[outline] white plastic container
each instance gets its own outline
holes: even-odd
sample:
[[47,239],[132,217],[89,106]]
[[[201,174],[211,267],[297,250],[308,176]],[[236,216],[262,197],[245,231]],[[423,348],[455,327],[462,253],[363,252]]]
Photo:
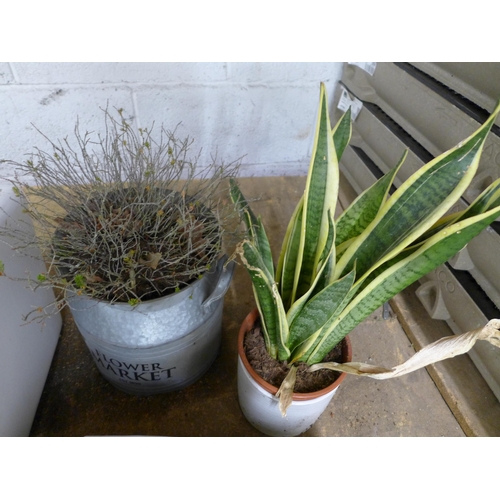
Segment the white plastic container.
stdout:
[[[43,307],[53,302],[54,296],[51,289],[39,289],[35,292],[27,288],[27,283],[20,281],[16,281],[0,276],[0,315],[2,319],[0,331],[0,436],[28,436],[30,431],[59,337],[62,324],[60,313],[52,315],[42,323],[33,322],[24,325],[23,316],[36,307]],[[0,242],[0,260],[4,263],[5,273],[8,277],[23,278],[29,273],[35,276],[46,270],[38,252],[33,252],[32,257],[19,255],[4,242]],[[2,185],[0,193],[0,225],[11,224],[18,219],[25,229],[33,225],[29,218],[11,198],[9,186]]]

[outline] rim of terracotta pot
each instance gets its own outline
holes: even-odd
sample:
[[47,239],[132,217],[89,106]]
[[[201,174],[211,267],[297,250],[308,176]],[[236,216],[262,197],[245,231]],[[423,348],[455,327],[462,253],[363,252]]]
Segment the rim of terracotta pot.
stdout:
[[[264,380],[251,366],[245,354],[244,347],[244,338],[246,333],[252,329],[256,321],[260,316],[257,307],[248,314],[241,325],[238,336],[238,353],[245,367],[253,379],[263,388],[274,396],[278,390],[278,388]],[[340,385],[347,375],[346,373],[341,373],[334,383],[321,390],[308,393],[293,393],[293,401],[307,401],[324,395],[330,392]],[[349,338],[345,336],[346,347],[343,351],[344,358],[342,362],[350,362],[352,359],[352,346]]]

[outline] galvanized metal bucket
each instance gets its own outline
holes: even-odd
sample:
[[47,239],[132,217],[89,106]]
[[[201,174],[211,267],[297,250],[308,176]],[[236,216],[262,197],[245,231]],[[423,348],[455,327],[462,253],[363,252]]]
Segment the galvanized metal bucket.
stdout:
[[134,307],[123,303],[111,303],[73,294],[68,300],[75,322],[87,345],[101,374],[114,386],[125,392],[137,395],[148,395],[169,392],[182,389],[198,380],[210,367],[217,356],[220,344],[223,302],[234,271],[235,262],[227,262],[227,255],[218,261],[215,271],[207,273],[199,280],[177,293],[142,303]]

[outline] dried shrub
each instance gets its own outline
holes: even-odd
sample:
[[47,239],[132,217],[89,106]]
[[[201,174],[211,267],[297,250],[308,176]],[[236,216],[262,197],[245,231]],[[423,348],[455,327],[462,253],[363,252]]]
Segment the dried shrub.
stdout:
[[31,246],[35,245],[41,248],[48,267],[46,274],[28,278],[34,286],[50,285],[112,302],[127,302],[132,304],[173,293],[201,276],[212,267],[221,254],[225,229],[234,212],[227,201],[225,179],[236,175],[240,162],[218,163],[215,156],[209,166],[202,168],[198,166],[199,155],[193,159],[188,156],[194,141],[188,138],[181,140],[162,126],[158,140],[153,139],[153,128],[135,130],[119,109],[115,119],[108,110],[104,110],[106,128],[104,134],[81,133],[77,122],[74,132],[77,146],[72,146],[67,139],[55,142],[44,136],[50,145],[50,153],[36,148],[25,163],[7,162],[16,168],[15,177],[10,179],[17,200],[34,221],[36,232],[35,237],[18,221],[11,221],[0,229],[0,236],[14,237],[17,251],[28,253]]

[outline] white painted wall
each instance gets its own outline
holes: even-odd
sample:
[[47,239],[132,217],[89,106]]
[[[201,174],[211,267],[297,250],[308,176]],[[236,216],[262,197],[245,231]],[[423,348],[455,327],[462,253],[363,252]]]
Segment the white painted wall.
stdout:
[[[126,116],[133,118],[137,126],[149,127],[153,121],[171,130],[181,121],[180,135],[195,138],[194,153],[203,147],[202,164],[217,150],[219,158],[230,161],[244,156],[241,175],[298,175],[306,173],[315,122],[320,80],[325,81],[331,102],[344,63],[53,63],[14,63],[0,62],[0,158],[19,161],[36,146],[45,148],[47,143],[34,129],[33,124],[53,139],[71,136],[78,116],[83,131],[102,131],[103,115],[99,108],[106,106],[124,108]],[[10,175],[8,167],[0,165],[0,175]]]

